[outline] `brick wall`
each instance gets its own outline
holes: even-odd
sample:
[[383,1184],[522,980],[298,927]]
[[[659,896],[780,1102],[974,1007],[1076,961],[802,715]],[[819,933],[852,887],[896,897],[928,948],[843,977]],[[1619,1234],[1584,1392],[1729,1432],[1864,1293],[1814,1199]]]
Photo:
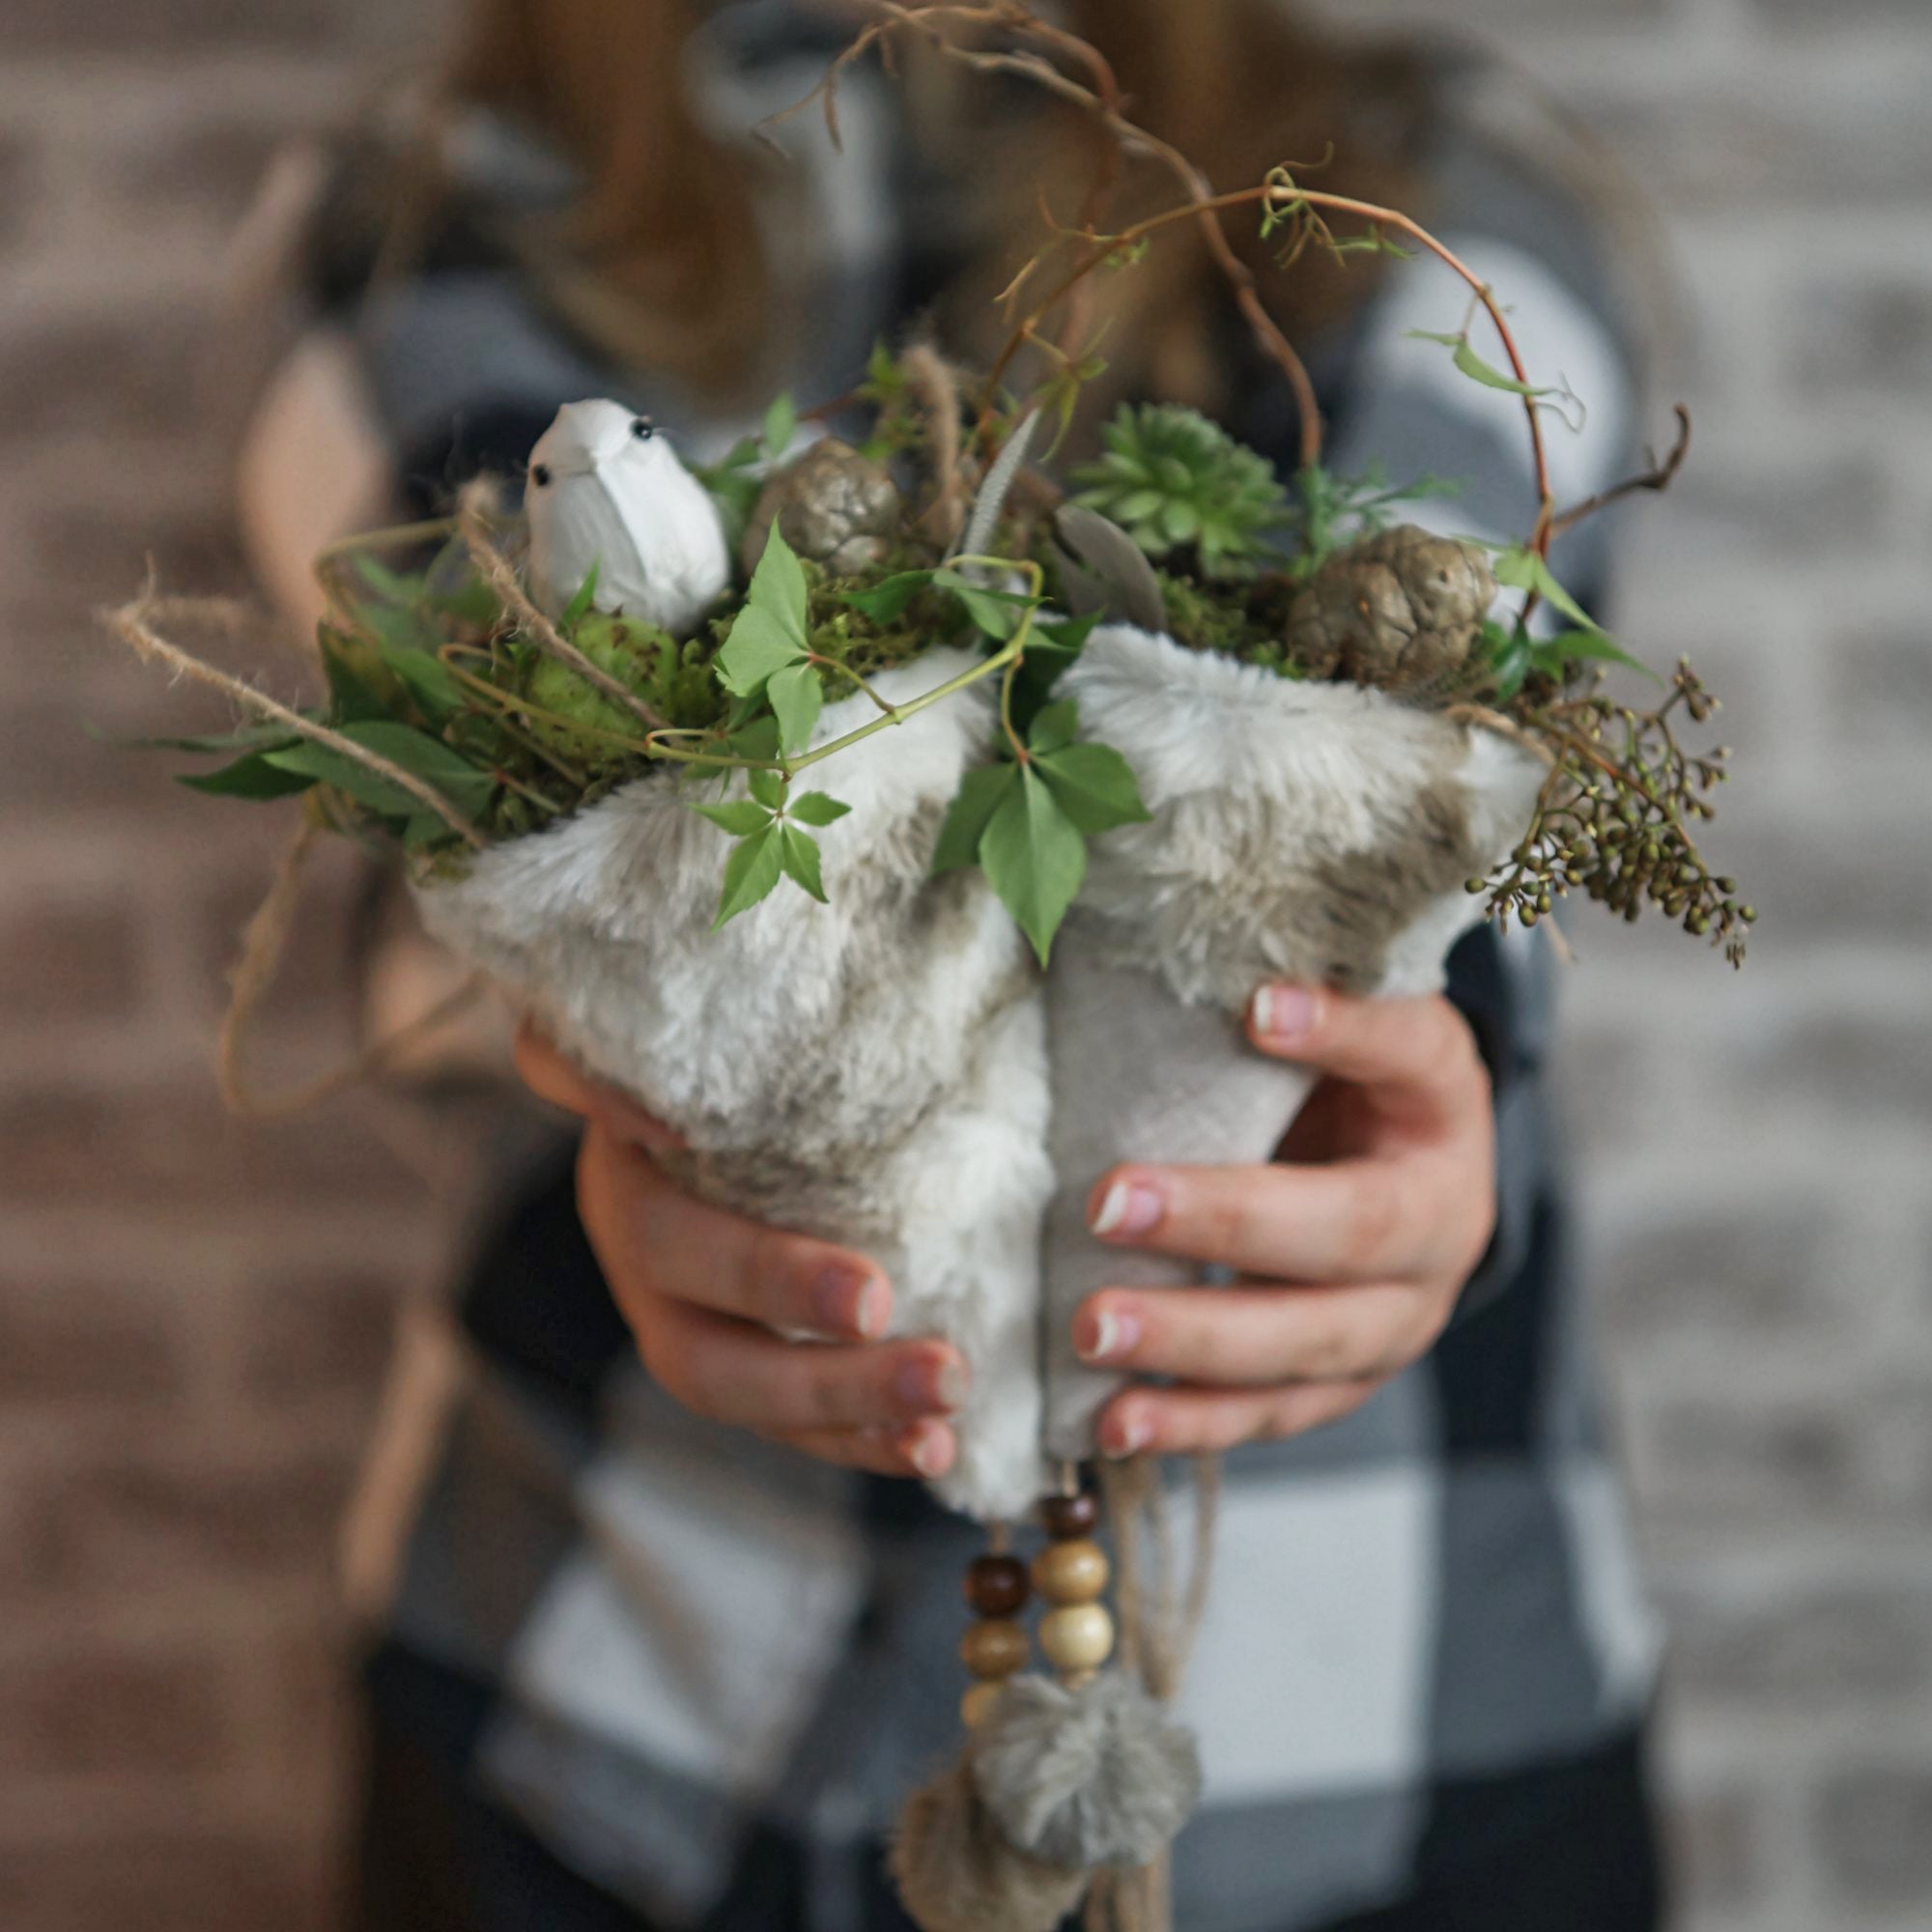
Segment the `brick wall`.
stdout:
[[[1691,650],[1724,692],[1741,774],[1717,836],[1766,915],[1741,980],[1672,936],[1582,925],[1563,1059],[1585,1168],[1589,1258],[1636,1481],[1640,1529],[1676,1631],[1665,1755],[1696,1932],[1923,1927],[1932,1903],[1932,995],[1918,952],[1932,932],[1924,874],[1932,664],[1926,630],[1932,352],[1932,16],[1915,0],[1329,0],[1356,18],[1461,20],[1505,44],[1612,141],[1660,207],[1692,327],[1667,385],[1698,412],[1695,471],[1637,533],[1622,622],[1649,657]],[[369,1102],[267,1130],[222,1122],[205,1070],[222,956],[274,841],[270,822],[174,792],[152,767],[93,749],[80,731],[175,728],[191,706],[103,650],[83,617],[152,549],[175,585],[233,582],[221,467],[187,378],[220,245],[263,153],[404,51],[424,12],[360,0],[10,0],[0,11],[0,1918],[13,1932],[327,1925],[346,1754],[330,1540],[397,1307],[433,1285],[456,1222],[461,1146]],[[277,1029],[291,1057],[320,1058],[346,1034],[332,947],[355,872],[338,865]]]

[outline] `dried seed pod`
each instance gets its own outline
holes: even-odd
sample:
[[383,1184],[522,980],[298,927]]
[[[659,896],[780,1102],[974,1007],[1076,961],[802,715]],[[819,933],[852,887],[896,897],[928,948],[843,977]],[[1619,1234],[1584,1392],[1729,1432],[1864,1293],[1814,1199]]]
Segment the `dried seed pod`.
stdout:
[[1331,557],[1295,598],[1289,614],[1287,643],[1311,676],[1335,676],[1389,690],[1412,689],[1454,674],[1470,659],[1496,587],[1485,557],[1470,546],[1410,526],[1401,526],[1365,539]]
[[740,550],[740,561],[748,574],[761,557],[774,519],[790,547],[801,555],[823,562],[834,576],[849,576],[883,559],[901,509],[900,492],[885,467],[838,440],[827,437],[766,480],[748,524]]

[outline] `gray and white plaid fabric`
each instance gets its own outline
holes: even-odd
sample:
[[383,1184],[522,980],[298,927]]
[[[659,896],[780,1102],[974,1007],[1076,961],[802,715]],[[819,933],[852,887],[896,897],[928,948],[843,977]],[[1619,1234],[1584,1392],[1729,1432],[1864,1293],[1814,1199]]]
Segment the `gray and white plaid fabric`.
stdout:
[[[665,1928],[696,1927],[719,1901],[753,1830],[779,1832],[814,1859],[813,1905],[828,1932],[850,1932],[854,1888],[905,1790],[956,1743],[958,1575],[980,1542],[973,1527],[684,1413],[649,1384],[618,1338],[583,1386],[555,1385],[499,1322],[487,1330],[412,1527],[386,1629],[395,1642],[493,1689],[470,1766],[486,1789],[569,1862]],[[1538,1063],[1547,1027],[1539,951],[1486,941],[1493,985],[1478,1020],[1496,1074],[1503,1183],[1498,1241],[1460,1318],[1434,1354],[1340,1425],[1230,1459],[1208,1607],[1179,1704],[1202,1739],[1207,1801],[1175,1853],[1178,1921],[1193,1932],[1288,1932],[1403,1895],[1433,1796],[1448,1783],[1576,1759],[1631,1728],[1650,1696],[1658,1641],[1635,1580],[1563,1236]],[[1634,400],[1579,211],[1546,182],[1491,152],[1451,118],[1439,160],[1445,237],[1506,285],[1527,355],[1590,393],[1595,434],[1556,447],[1564,496],[1587,495],[1621,466]],[[538,417],[574,393],[639,393],[550,330],[508,271],[467,271],[394,288],[360,313],[361,343],[401,450],[435,444],[464,413],[520,405]],[[1447,527],[1503,532],[1531,497],[1508,411],[1406,330],[1457,327],[1463,296],[1426,262],[1394,270],[1349,355],[1360,400],[1339,411],[1336,465],[1467,477]],[[836,391],[875,334],[892,332],[894,211],[825,177],[816,189],[832,242],[821,330],[800,392]],[[820,56],[781,7],[725,9],[709,60],[721,115],[747,121],[805,91]],[[843,100],[849,144],[890,154],[887,98],[855,84]],[[1572,577],[1591,577],[1602,560],[1585,536],[1567,559]],[[552,1287],[539,1270],[524,1286],[537,1325]]]

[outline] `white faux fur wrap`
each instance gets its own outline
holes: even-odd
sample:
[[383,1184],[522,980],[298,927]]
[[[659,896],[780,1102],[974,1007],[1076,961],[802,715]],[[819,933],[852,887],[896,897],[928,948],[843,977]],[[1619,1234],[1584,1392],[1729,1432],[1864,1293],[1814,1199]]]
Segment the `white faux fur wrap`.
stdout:
[[[788,886],[715,933],[710,931],[727,842],[668,773],[649,775],[558,826],[479,854],[463,876],[419,891],[429,929],[499,979],[589,1070],[627,1089],[688,1139],[690,1182],[711,1199],[872,1253],[894,1280],[895,1332],[952,1338],[973,1370],[956,1467],[935,1487],[946,1501],[981,1518],[1017,1517],[1044,1487],[1045,1457],[1088,1454],[1094,1410],[1116,1382],[1074,1362],[1066,1338],[1073,1306],[1103,1283],[1184,1281],[1179,1266],[1099,1247],[1083,1226],[1088,1189],[1116,1160],[1264,1160],[1306,1095],[1308,1077],[1244,1047],[1237,1016],[1256,983],[1279,975],[1403,993],[1436,987],[1449,945],[1479,909],[1461,884],[1507,852],[1527,816],[1541,770],[1503,741],[1354,687],[1296,683],[1116,624],[1095,631],[1060,689],[1078,703],[1082,733],[1126,754],[1153,818],[1094,840],[1088,881],[1060,936],[1044,988],[1012,923],[977,871],[927,876],[936,831],[965,769],[986,754],[990,726],[983,686],[879,732],[813,772],[852,811],[821,833],[829,909]],[[888,698],[904,700],[967,668],[962,654],[943,648],[875,680]],[[820,743],[874,715],[859,697],[826,707]]]

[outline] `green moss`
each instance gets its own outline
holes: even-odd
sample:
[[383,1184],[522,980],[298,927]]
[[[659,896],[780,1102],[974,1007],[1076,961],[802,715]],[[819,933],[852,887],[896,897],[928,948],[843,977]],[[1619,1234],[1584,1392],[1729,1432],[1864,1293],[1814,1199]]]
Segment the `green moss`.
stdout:
[[1282,642],[1282,616],[1266,579],[1255,584],[1208,583],[1166,573],[1156,573],[1166,606],[1169,633],[1188,648],[1219,652],[1292,678],[1302,675]]

